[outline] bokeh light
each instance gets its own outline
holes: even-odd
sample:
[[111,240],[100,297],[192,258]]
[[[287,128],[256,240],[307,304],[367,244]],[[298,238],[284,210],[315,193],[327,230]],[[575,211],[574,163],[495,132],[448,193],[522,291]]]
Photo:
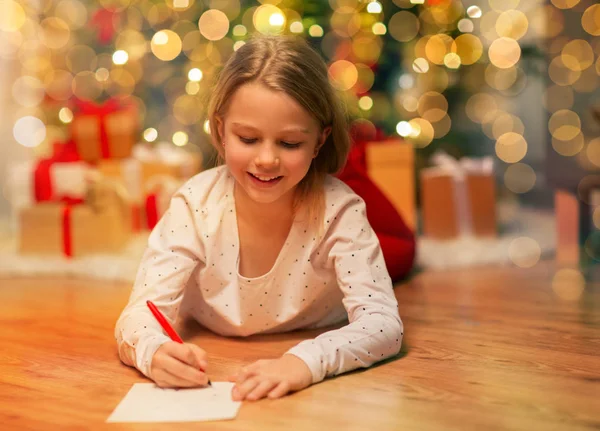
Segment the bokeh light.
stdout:
[[580,39],[569,41],[562,49],[561,58],[563,64],[569,69],[575,71],[582,71],[590,67],[594,62],[594,53],[592,47],[587,41]]
[[524,137],[521,134],[510,132],[499,137],[496,142],[495,148],[496,154],[499,159],[507,163],[514,163],[518,162],[524,158],[527,152],[528,145]]
[[13,100],[22,106],[27,107],[35,107],[41,103],[45,94],[43,83],[36,77],[26,75],[18,78],[13,84],[12,89]]
[[352,62],[345,60],[339,60],[329,65],[329,77],[332,84],[337,88],[341,90],[347,90],[353,87],[356,83],[358,79],[358,72],[356,66]]
[[214,9],[210,9],[203,13],[199,19],[198,26],[200,33],[207,39],[211,41],[216,41],[222,39],[229,32],[229,20],[224,12]]
[[43,121],[36,117],[32,116],[25,116],[18,119],[15,123],[13,129],[13,136],[18,143],[26,147],[35,147],[41,144],[46,137],[46,127]]
[[478,61],[481,57],[483,53],[483,45],[478,37],[468,34],[464,34],[459,36],[452,42],[451,51],[459,56],[462,64],[466,65],[470,65]]
[[58,115],[59,119],[62,123],[67,124],[71,123],[73,119],[73,113],[68,107],[65,107],[61,108]]
[[509,256],[512,262],[517,266],[523,268],[530,268],[534,266],[539,262],[541,254],[541,249],[538,243],[535,239],[527,237],[519,237],[512,241],[509,246]]
[[567,141],[575,138],[581,131],[581,119],[576,112],[564,109],[566,110],[560,110],[554,113],[550,118],[548,125],[551,135],[555,138],[563,141]]
[[482,12],[479,6],[476,6],[472,5],[474,6],[469,6],[467,9],[467,15],[471,18],[479,18],[482,16]]
[[516,163],[507,167],[507,168],[504,174],[504,182],[506,187],[511,191],[519,194],[529,192],[535,185],[537,177],[535,172],[531,166],[523,163]]
[[180,147],[184,146],[189,142],[189,138],[188,134],[182,131],[178,131],[173,134],[172,141],[176,146],[180,146]]
[[568,301],[577,301],[581,296],[585,287],[585,279],[579,270],[572,268],[564,268],[557,271],[552,280],[552,288],[555,293],[560,299]]
[[495,40],[490,46],[488,53],[491,63],[495,65],[496,67],[504,69],[512,67],[519,61],[521,54],[521,48],[517,41],[511,38],[506,37],[502,37]]
[[151,42],[151,51],[157,58],[164,61],[168,61],[172,60],[178,56],[182,49],[182,41],[176,33],[170,30],[161,30],[154,35]]
[[286,21],[282,11],[277,7],[271,4],[263,4],[257,8],[253,15],[253,24],[257,31],[265,35],[272,34],[281,34],[285,28]]
[[580,131],[577,135],[570,139],[564,140],[559,139],[554,136],[551,139],[553,149],[558,153],[563,156],[569,157],[573,156],[577,154],[584,148],[585,142],[584,135]]
[[156,129],[154,128],[147,128],[143,133],[144,140],[147,142],[154,142],[158,137],[158,133]]
[[394,14],[391,18],[388,24],[388,30],[390,35],[399,42],[408,42],[414,39],[418,34],[420,27],[420,22],[414,14],[408,11],[401,11]]
[[590,162],[594,164],[595,166],[600,167],[600,137],[598,137],[589,141],[589,142],[586,148],[586,154]]
[[12,0],[5,0],[2,5],[3,9],[0,15],[0,30],[7,32],[15,32],[19,30],[24,24],[27,17],[25,11],[21,5],[17,2]]
[[509,9],[501,13],[496,22],[495,29],[498,36],[518,40],[526,35],[529,25],[528,19],[524,13],[518,10]]
[[551,0],[551,3],[556,7],[560,9],[568,9],[572,8],[577,5],[580,1],[581,0]]
[[594,4],[585,10],[582,16],[581,21],[582,26],[584,30],[588,33],[593,36],[600,36],[600,4]]

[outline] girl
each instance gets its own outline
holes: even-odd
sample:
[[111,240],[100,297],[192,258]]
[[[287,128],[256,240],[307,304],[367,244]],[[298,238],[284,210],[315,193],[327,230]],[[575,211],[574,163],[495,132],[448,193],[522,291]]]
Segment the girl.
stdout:
[[329,82],[325,62],[301,39],[282,37],[262,37],[251,40],[234,53],[222,71],[209,104],[209,119],[213,144],[225,164],[194,176],[173,196],[170,207],[150,235],[128,305],[121,314],[115,330],[121,361],[137,368],[161,387],[187,387],[207,384],[207,354],[197,346],[170,341],[145,305],[151,299],[171,323],[180,313],[190,314],[201,324],[220,335],[237,336],[328,326],[348,318],[350,324],[298,344],[279,358],[257,361],[230,378],[235,384],[232,395],[234,400],[255,400],[265,397],[276,398],[336,375],[398,354],[404,332],[392,286],[378,241],[366,217],[364,201],[339,180],[331,176],[343,167],[350,147],[346,120]]

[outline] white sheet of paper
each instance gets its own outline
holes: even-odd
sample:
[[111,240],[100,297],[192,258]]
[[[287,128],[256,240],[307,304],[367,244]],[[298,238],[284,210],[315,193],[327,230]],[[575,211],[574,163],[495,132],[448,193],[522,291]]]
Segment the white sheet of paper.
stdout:
[[223,420],[235,418],[242,402],[231,401],[231,393],[234,383],[228,382],[212,382],[212,387],[188,389],[161,389],[153,383],[135,383],[130,390],[108,418],[106,422],[189,422]]

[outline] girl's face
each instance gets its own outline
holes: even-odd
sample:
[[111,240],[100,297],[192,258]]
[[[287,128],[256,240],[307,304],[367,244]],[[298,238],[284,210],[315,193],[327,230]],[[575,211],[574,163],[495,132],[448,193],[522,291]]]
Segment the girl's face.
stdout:
[[242,192],[254,202],[268,204],[292,199],[295,187],[304,178],[318,150],[329,134],[329,128],[322,132],[317,121],[292,98],[283,92],[271,90],[259,83],[250,83],[242,86],[232,95],[225,118],[218,122],[219,131],[223,140],[225,161],[229,169],[240,187],[238,192]]

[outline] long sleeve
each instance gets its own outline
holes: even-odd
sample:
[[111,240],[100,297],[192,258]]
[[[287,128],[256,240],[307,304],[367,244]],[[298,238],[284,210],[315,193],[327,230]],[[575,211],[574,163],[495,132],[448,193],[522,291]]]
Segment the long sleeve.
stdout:
[[388,273],[378,240],[366,217],[364,201],[355,195],[349,195],[341,205],[340,209],[326,221],[329,228],[323,241],[322,253],[328,256],[326,265],[335,271],[338,285],[343,294],[343,303],[348,315],[349,324],[339,329],[327,332],[312,340],[306,340],[286,352],[296,356],[305,361],[313,373],[313,383],[318,382],[329,376],[336,375],[361,367],[368,367],[376,362],[397,354],[400,350],[403,334],[403,325],[398,313],[398,305],[394,295],[392,283]]
[[169,208],[149,236],[148,245],[142,258],[128,303],[117,321],[115,332],[120,359],[126,364],[135,367],[150,378],[150,366],[153,355],[160,346],[169,339],[146,305],[146,300],[152,300],[170,323],[174,322],[178,314],[185,287],[192,273],[201,262],[205,261],[202,244],[199,238],[199,220],[191,206],[189,198],[182,189],[173,196]]

